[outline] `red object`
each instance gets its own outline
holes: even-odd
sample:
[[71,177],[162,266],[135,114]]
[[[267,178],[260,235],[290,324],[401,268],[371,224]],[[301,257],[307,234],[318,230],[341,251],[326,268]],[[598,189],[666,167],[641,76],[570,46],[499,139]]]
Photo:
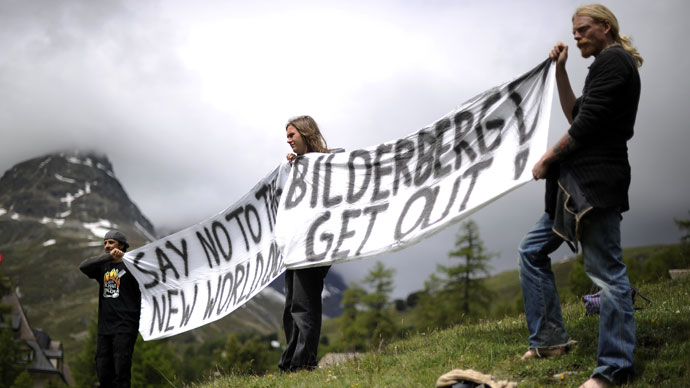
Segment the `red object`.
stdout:
[[4,261],[4,257],[2,253],[0,253],[0,263],[1,265]]

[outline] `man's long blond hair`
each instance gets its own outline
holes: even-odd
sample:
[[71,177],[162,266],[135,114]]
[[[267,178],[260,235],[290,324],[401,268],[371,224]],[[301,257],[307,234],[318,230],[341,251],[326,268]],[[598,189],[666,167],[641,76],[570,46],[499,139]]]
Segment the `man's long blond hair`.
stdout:
[[613,12],[603,5],[599,4],[592,4],[578,7],[573,16],[587,16],[592,18],[597,23],[608,23],[611,27],[610,33],[611,32],[613,40],[624,48],[628,53],[632,55],[638,68],[643,65],[643,59],[636,48],[632,44],[632,40],[628,35],[620,34],[619,24],[617,19]]
[[299,116],[290,119],[286,125],[286,131],[288,126],[292,125],[299,133],[303,139],[307,148],[307,152],[311,152],[328,153],[327,144],[315,120],[311,117],[307,115]]

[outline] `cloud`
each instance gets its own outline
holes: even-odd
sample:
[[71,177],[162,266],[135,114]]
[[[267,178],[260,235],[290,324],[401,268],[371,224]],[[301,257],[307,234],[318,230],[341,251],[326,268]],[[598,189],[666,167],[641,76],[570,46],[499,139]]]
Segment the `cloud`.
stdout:
[[[402,137],[425,126],[472,96],[515,77],[544,59],[555,41],[572,42],[570,19],[577,2],[441,1],[422,3],[393,1],[297,2],[170,1],[46,2],[41,1],[0,2],[0,151],[0,172],[25,159],[61,149],[93,149],[107,154],[129,195],[159,229],[179,229],[217,213],[241,197],[288,153],[283,126],[291,116],[308,113],[318,120],[331,146],[355,149]],[[690,181],[685,170],[690,161],[685,145],[690,144],[684,111],[690,87],[685,71],[690,61],[683,39],[684,18],[690,6],[682,1],[649,2],[616,0],[607,4],[618,16],[623,32],[631,34],[646,61],[641,70],[643,89],[635,136],[629,144],[633,181],[630,192],[632,208],[623,221],[623,245],[677,242],[678,233],[671,219],[687,217]],[[515,247],[542,210],[543,184],[532,182],[473,215],[488,249],[500,254],[492,263],[495,271],[516,268]],[[397,297],[420,288],[437,263],[446,263],[457,228],[452,227],[410,248],[381,258],[388,266],[397,266]],[[568,67],[575,91],[581,90],[589,62],[572,49]],[[375,261],[365,260],[335,267],[351,280],[360,280]],[[556,101],[552,113],[550,138],[552,143],[568,128]]]

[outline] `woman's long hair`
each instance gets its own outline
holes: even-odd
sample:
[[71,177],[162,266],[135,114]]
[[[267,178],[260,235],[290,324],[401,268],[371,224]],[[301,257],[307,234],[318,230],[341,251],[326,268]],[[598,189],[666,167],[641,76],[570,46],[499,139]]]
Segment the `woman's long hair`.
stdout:
[[285,127],[286,128],[291,125],[297,130],[303,139],[307,148],[307,152],[311,152],[328,153],[327,144],[315,120],[311,117],[307,115],[301,115],[293,118],[289,120]]
[[584,5],[577,8],[573,16],[587,16],[592,18],[597,23],[601,24],[607,22],[611,27],[610,31],[615,42],[621,45],[628,53],[632,55],[636,63],[637,67],[641,67],[644,61],[637,49],[632,44],[632,40],[628,35],[620,34],[620,30],[618,21],[613,12],[603,5],[599,4],[592,4],[590,5]]

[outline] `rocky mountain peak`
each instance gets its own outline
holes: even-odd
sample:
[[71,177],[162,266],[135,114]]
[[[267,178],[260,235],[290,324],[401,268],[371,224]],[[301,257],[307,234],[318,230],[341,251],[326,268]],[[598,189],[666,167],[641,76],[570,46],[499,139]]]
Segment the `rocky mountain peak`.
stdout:
[[119,181],[115,177],[112,165],[107,156],[89,152],[74,151],[48,154],[19,163],[4,173],[0,181],[0,213],[5,213],[15,220],[31,220],[53,225],[59,228],[84,228],[92,231],[95,237],[102,237],[105,229],[114,228],[133,229],[136,234],[142,235],[142,241],[154,240],[154,227],[129,198]]

